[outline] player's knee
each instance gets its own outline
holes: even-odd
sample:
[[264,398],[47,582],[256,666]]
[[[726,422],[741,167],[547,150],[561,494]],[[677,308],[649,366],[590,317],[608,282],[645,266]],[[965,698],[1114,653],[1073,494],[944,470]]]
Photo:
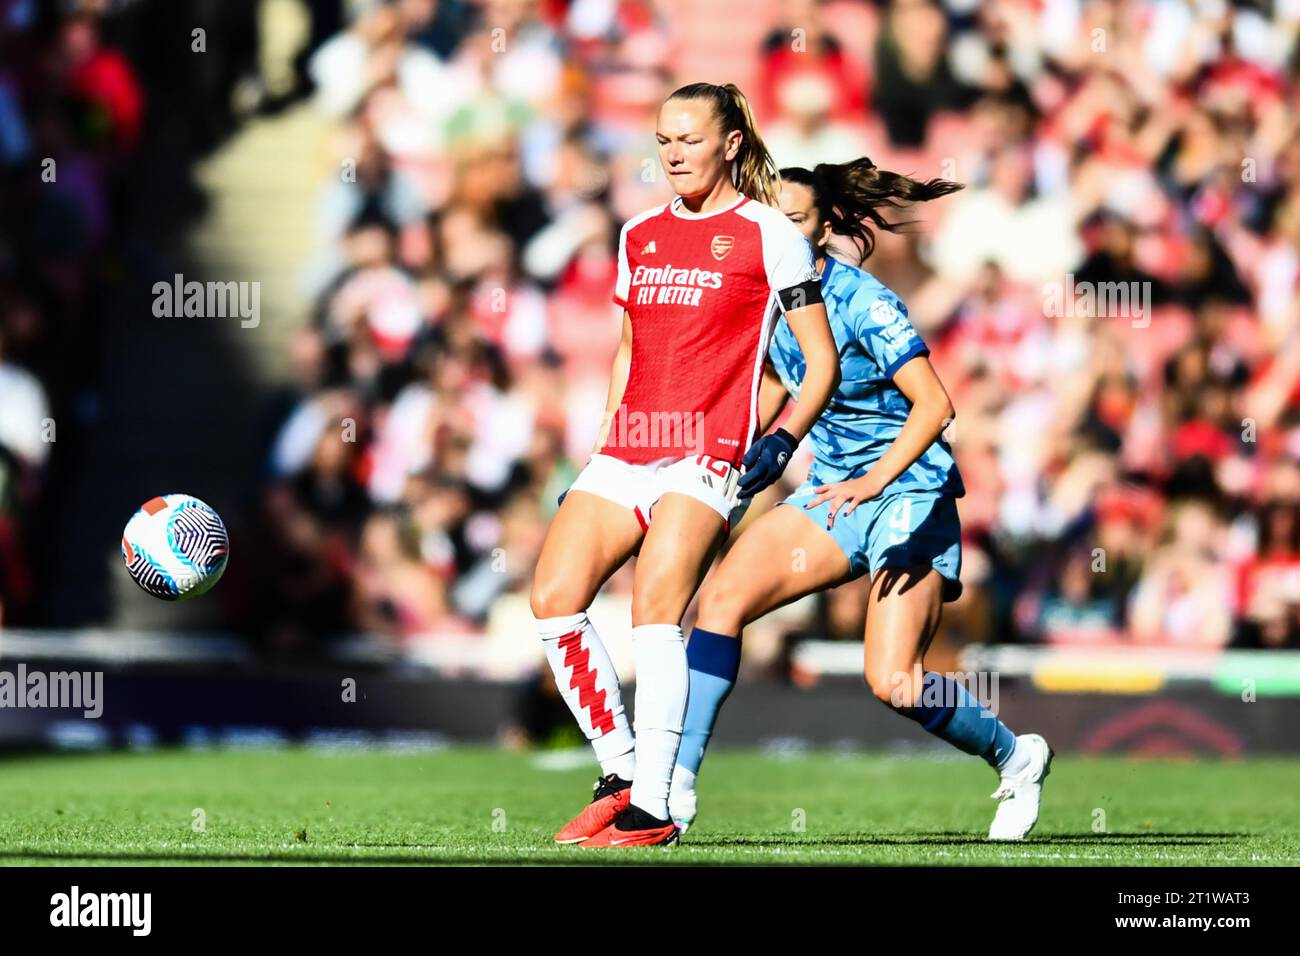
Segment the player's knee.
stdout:
[[649,595],[634,595],[632,605],[632,620],[633,626],[652,624],[674,623],[680,621],[684,611],[681,603],[661,595],[651,594]]
[[876,699],[887,706],[894,706],[892,697],[893,690],[888,681],[869,669],[864,672],[864,678],[867,689]]
[[638,576],[635,582],[632,604],[632,618],[634,627],[644,624],[677,622],[685,612],[685,601],[690,599],[688,594],[684,599],[680,592],[680,584],[669,579],[666,575],[649,574]]
[[920,697],[922,676],[916,669],[906,669],[877,665],[868,665],[864,670],[864,677],[868,690],[877,700],[894,709],[905,709],[913,707]]
[[538,575],[534,580],[530,595],[530,605],[533,615],[540,619],[576,614],[586,610],[590,602],[590,595],[572,581],[561,576],[545,577]]
[[732,635],[738,635],[747,622],[748,601],[741,589],[723,581],[709,583],[700,593],[699,603],[698,626],[716,633]]

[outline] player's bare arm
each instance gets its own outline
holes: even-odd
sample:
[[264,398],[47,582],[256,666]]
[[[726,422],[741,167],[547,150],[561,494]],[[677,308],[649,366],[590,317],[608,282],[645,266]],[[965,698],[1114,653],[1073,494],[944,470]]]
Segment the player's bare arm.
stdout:
[[759,413],[759,431],[764,434],[770,429],[786,406],[789,398],[789,394],[769,359],[764,364],[758,399]]
[[622,401],[630,370],[633,335],[631,316],[625,309],[623,314],[621,340],[612,366],[610,384],[604,416],[592,454],[598,453],[605,444],[612,421]]
[[804,307],[787,311],[785,318],[807,361],[807,370],[800,389],[800,394],[784,427],[796,440],[802,439],[825,410],[841,379],[838,353],[824,304],[817,302]]
[[894,377],[894,383],[912,404],[907,420],[889,449],[861,477],[819,486],[815,490],[818,495],[804,507],[812,508],[830,500],[828,526],[832,526],[839,509],[847,516],[862,502],[878,497],[886,487],[918,460],[956,416],[947,392],[927,357],[918,355],[900,367]]

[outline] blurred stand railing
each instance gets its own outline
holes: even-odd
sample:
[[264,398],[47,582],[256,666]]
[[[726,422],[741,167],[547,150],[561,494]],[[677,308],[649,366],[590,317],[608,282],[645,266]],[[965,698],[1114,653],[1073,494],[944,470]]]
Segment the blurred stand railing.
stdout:
[[54,631],[35,629],[0,629],[0,669],[6,668],[6,661],[78,661],[113,666],[153,663],[185,665],[247,663],[256,657],[246,641],[234,636],[218,634],[193,634],[179,635],[153,631],[114,629],[83,629],[71,631]]
[[[1002,679],[1026,679],[1040,691],[1056,693],[1150,694],[1180,685],[1206,686],[1226,695],[1300,696],[1300,651],[1212,649],[1111,645],[1069,646],[967,645],[958,656],[960,672],[974,674],[996,674]],[[862,646],[849,642],[807,640],[795,645],[791,655],[792,680],[809,688],[825,678],[855,676],[862,671]]]
[[[232,635],[96,630],[45,632],[12,630],[0,632],[0,748],[92,748],[167,745],[233,745],[334,742],[354,746],[417,746],[540,739],[569,718],[538,668],[534,641],[451,634],[402,645],[356,636],[328,646],[310,661],[268,659]],[[1300,653],[1282,651],[1205,651],[1169,648],[970,646],[959,657],[961,671],[952,675],[1017,730],[1043,732],[1059,752],[1116,753],[1150,756],[1217,756],[1300,752]],[[824,747],[943,754],[945,748],[866,694],[861,676],[862,646],[853,642],[804,641],[792,647],[790,681],[744,676],[719,723],[717,741],[728,746]],[[79,675],[97,689],[96,716],[33,691]]]

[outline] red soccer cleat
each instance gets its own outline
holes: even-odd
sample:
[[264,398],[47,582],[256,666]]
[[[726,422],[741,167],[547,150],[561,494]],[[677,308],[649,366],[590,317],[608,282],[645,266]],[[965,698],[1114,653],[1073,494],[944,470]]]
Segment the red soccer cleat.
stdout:
[[611,848],[668,845],[678,841],[680,831],[671,820],[659,820],[638,807],[629,805],[612,824],[582,843],[583,847]]
[[580,843],[596,835],[606,828],[629,806],[631,783],[611,773],[595,782],[593,799],[586,808],[562,828],[555,836],[555,842],[564,845]]

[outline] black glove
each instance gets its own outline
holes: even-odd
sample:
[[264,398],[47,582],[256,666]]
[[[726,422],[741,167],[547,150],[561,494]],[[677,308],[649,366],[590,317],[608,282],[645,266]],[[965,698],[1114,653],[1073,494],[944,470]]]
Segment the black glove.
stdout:
[[745,470],[738,484],[739,498],[751,498],[778,480],[788,464],[798,445],[793,436],[779,427],[774,433],[761,437],[749,450],[742,460],[742,465]]

